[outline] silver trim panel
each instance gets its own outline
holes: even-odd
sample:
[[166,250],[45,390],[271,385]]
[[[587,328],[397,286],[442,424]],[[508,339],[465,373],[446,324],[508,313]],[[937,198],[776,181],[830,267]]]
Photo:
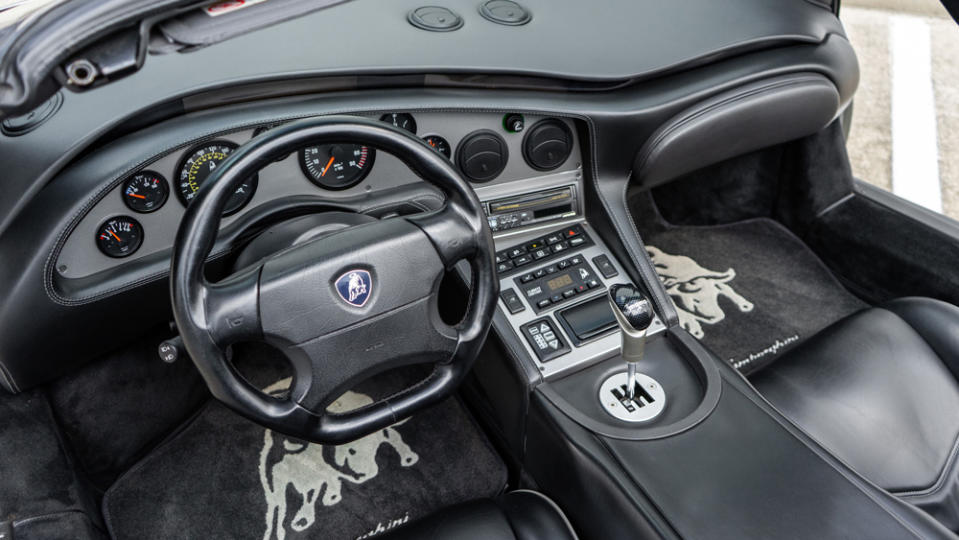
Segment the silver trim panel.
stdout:
[[[581,255],[601,278],[605,286],[582,294],[575,301],[548,307],[537,314],[532,305],[519,293],[520,299],[526,310],[512,315],[501,298],[499,302],[499,307],[529,357],[546,380],[557,378],[582,369],[618,354],[621,347],[620,331],[617,330],[575,346],[573,341],[556,319],[556,312],[605,294],[608,286],[619,283],[632,283],[623,267],[607,247],[594,229],[582,217],[552,223],[528,229],[509,231],[494,237],[497,251],[501,250],[516,244],[534,240],[547,233],[567,225],[580,224],[593,241],[593,245],[580,249],[575,249],[564,252],[563,258]],[[555,329],[561,333],[571,345],[572,351],[544,363],[539,361],[536,353],[520,333],[520,327],[543,317],[551,318]],[[591,259],[600,255],[606,255],[619,274],[606,279],[595,267]],[[657,315],[646,333],[648,340],[664,332],[666,328]],[[517,288],[513,280],[515,273],[500,279],[500,289]],[[555,263],[554,258],[541,264],[529,266],[529,272]]]

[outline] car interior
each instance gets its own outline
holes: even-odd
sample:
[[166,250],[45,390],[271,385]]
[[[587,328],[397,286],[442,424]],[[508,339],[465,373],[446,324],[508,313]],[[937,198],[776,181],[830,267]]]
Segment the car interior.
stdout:
[[959,224],[853,177],[845,144],[860,72],[838,16],[839,0],[622,1],[464,0],[183,2],[69,1],[47,4],[0,34],[0,539],[203,538],[550,538],[956,538],[959,520]]

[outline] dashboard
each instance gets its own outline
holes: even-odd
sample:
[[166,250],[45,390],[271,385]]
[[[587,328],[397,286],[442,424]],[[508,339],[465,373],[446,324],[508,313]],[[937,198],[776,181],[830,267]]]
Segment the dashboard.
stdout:
[[[224,132],[163,154],[149,157],[142,167],[114,181],[70,232],[56,260],[57,276],[68,279],[84,278],[171,250],[183,212],[213,170],[237,147],[278,124],[269,124],[246,129]],[[398,112],[360,113],[411,132],[451,161],[476,188],[490,194],[510,192],[499,188],[517,181],[528,191],[533,183],[546,178],[546,185],[559,174],[581,169],[582,159],[571,119],[514,113]],[[243,222],[244,216],[260,206],[291,197],[312,197],[332,201],[351,201],[375,198],[377,194],[422,182],[397,157],[360,145],[341,144],[306,147],[263,168],[258,174],[241,185],[229,202],[220,227]]]
[[[486,204],[496,246],[502,290],[512,288],[525,310],[505,313],[496,324],[523,328],[548,316],[577,353],[532,364],[536,376],[560,376],[588,351],[605,355],[607,336],[578,343],[553,313],[563,313],[617,280],[637,283],[656,279],[624,264],[608,279],[594,257],[608,254],[611,265],[645,256],[630,223],[626,198],[631,182],[675,173],[667,164],[696,167],[771,141],[810,133],[810,97],[824,96],[830,119],[850,100],[859,76],[855,56],[831,10],[817,2],[737,0],[732,7],[702,0],[681,7],[617,2],[606,5],[528,0],[534,18],[526,25],[507,27],[482,19],[471,0],[451,0],[450,6],[466,19],[462,28],[448,33],[427,32],[410,25],[405,16],[420,3],[404,0],[387,5],[351,2],[188,52],[152,55],[135,74],[86,91],[61,90],[57,106],[39,127],[18,134],[0,133],[0,332],[0,386],[16,391],[49,381],[170,321],[169,282],[170,254],[186,205],[224,156],[272,126],[318,115],[360,115],[408,129],[451,160]],[[439,208],[443,197],[392,156],[376,148],[304,148],[264,168],[241,189],[223,218],[207,268],[225,276],[236,252],[258,234],[287,219],[334,210],[380,218]],[[564,227],[580,224],[592,245],[578,246],[538,259],[540,247]],[[636,158],[650,141],[661,141],[644,165],[638,168]],[[519,354],[535,358],[527,335],[511,345]],[[619,15],[600,24],[581,24],[614,9]],[[773,93],[796,110],[768,106]],[[316,51],[350,50],[350,55],[316,55]],[[543,135],[542,145],[528,143],[534,131]],[[580,270],[599,275],[595,288]],[[717,133],[735,133],[712,145]],[[357,20],[364,21],[366,32],[355,32]]]

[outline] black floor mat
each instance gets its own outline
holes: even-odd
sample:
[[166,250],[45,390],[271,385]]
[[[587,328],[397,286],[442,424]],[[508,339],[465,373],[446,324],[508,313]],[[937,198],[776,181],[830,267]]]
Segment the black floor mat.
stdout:
[[43,394],[35,390],[12,396],[0,388],[0,538],[8,538],[2,534],[7,526],[11,527],[14,538],[100,538],[99,534],[88,516],[95,512],[94,501],[73,471],[73,465],[61,440],[47,401]]
[[[499,493],[506,484],[506,468],[459,402],[453,398],[406,421],[351,444],[338,447],[308,445],[257,426],[216,403],[210,403],[184,430],[152,453],[122,477],[105,495],[104,514],[115,538],[353,538],[399,526],[446,505]],[[384,390],[366,385],[340,399],[345,409],[359,406]]]
[[674,227],[652,217],[647,209],[640,231],[659,275],[677,308],[683,326],[715,353],[746,374],[756,371],[830,324],[865,307],[864,303],[848,292],[805,244],[779,223],[771,219],[759,218],[725,225]]

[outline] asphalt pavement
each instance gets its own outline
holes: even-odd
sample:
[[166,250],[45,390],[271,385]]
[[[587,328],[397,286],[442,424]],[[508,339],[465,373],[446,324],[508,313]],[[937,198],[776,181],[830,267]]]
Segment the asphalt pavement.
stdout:
[[840,15],[860,61],[861,81],[854,102],[854,111],[848,146],[854,174],[859,178],[959,220],[959,27],[936,0],[845,0]]

